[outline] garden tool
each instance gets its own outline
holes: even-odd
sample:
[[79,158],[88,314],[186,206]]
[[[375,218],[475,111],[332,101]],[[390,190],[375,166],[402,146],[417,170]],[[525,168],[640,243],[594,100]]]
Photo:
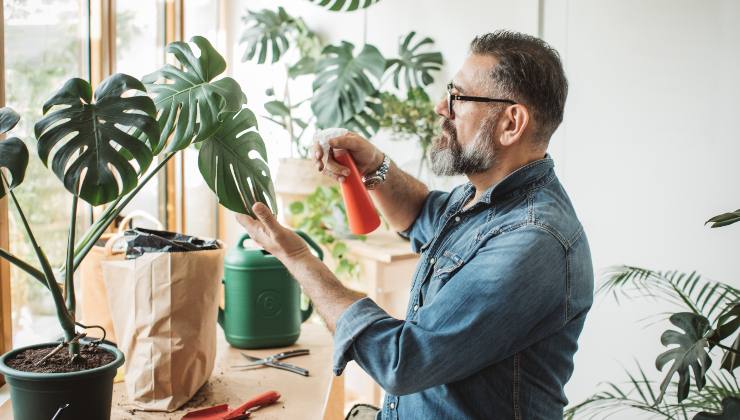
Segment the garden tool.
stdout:
[[355,234],[366,234],[372,232],[380,226],[380,219],[362,179],[362,174],[360,174],[350,153],[346,150],[329,148],[329,140],[348,133],[347,129],[337,128],[329,128],[317,132],[313,139],[322,146],[325,160],[331,152],[337,162],[350,169],[350,174],[341,185],[350,231]]
[[309,371],[303,368],[290,364],[278,361],[286,358],[304,355],[307,355],[311,352],[307,349],[299,349],[295,350],[283,352],[264,358],[259,358],[248,355],[242,352],[241,355],[252,362],[245,365],[235,365],[234,368],[248,369],[261,366],[267,366],[279,369],[285,370],[305,376],[309,376]]
[[267,391],[253,398],[236,408],[231,410],[227,404],[223,404],[198,410],[192,411],[183,416],[181,420],[242,420],[250,417],[253,412],[265,406],[271,405],[280,399],[280,394],[275,391]]

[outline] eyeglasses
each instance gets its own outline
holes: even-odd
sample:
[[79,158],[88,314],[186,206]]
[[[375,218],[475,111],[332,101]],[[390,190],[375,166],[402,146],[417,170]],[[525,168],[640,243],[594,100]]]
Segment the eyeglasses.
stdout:
[[507,103],[511,105],[517,104],[517,102],[507,99],[498,99],[482,97],[474,96],[454,95],[450,92],[453,88],[453,84],[451,81],[447,86],[447,93],[448,111],[450,118],[454,118],[453,103],[455,100],[460,101],[488,102]]

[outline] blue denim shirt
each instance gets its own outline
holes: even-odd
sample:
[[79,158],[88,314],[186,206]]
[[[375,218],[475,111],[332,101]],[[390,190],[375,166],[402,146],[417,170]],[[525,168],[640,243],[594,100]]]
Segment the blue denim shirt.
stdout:
[[336,328],[334,350],[334,372],[339,376],[350,359],[355,361],[387,392],[379,419],[561,419],[567,400],[562,389],[572,374],[577,341],[593,298],[593,272],[588,241],[570,201],[554,172],[552,159],[548,156],[518,169],[486,192],[471,208],[461,210],[476,192],[469,182],[449,192],[431,191],[417,219],[404,234],[409,237],[414,251],[421,254],[413,282],[406,320],[394,319],[367,297],[355,302],[341,315]]

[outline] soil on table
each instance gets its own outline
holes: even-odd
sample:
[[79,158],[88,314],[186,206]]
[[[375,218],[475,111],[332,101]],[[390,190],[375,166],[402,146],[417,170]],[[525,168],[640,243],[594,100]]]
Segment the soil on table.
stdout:
[[74,372],[92,369],[106,365],[115,360],[115,355],[101,348],[85,345],[81,346],[80,355],[73,363],[66,347],[57,351],[57,353],[47,359],[38,366],[35,364],[54,349],[54,347],[28,349],[21,352],[10,359],[6,359],[6,364],[10,367],[17,370],[26,372],[47,373],[59,373]]

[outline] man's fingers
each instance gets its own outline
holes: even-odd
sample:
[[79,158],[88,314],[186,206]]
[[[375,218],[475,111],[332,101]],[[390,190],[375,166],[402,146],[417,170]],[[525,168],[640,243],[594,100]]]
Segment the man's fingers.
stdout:
[[330,155],[324,167],[324,170],[327,170],[333,174],[337,177],[342,176],[346,177],[350,174],[350,170],[346,167],[340,164]]
[[350,132],[341,136],[333,138],[329,140],[329,145],[334,148],[341,149],[353,150],[358,148],[362,143],[363,139],[358,135],[354,133]]
[[260,222],[266,227],[271,230],[280,225],[279,224],[271,211],[264,203],[258,202],[253,205],[252,209],[255,214]]

